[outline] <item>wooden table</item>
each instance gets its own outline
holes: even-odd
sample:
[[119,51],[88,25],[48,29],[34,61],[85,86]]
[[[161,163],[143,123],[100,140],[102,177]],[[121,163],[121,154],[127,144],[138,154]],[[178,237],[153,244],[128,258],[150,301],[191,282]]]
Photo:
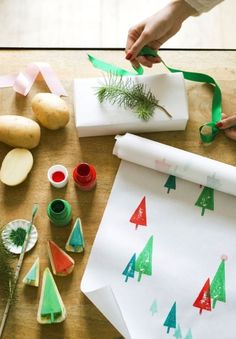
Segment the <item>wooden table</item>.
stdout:
[[[32,171],[25,182],[15,187],[0,186],[1,212],[1,226],[12,220],[20,218],[26,219],[30,218],[33,203],[38,202],[40,207],[35,224],[39,234],[38,242],[34,249],[26,254],[18,286],[18,302],[11,308],[3,338],[11,339],[24,338],[42,338],[119,339],[120,335],[95,307],[80,291],[80,283],[96,233],[100,223],[119,163],[118,159],[111,154],[114,144],[114,136],[85,138],[79,139],[76,133],[73,113],[71,113],[71,119],[66,129],[55,131],[50,131],[43,128],[40,145],[32,151],[34,159],[34,165]],[[72,255],[76,263],[74,271],[69,277],[54,277],[68,312],[67,320],[60,324],[48,326],[42,326],[37,323],[36,317],[40,293],[40,289],[24,286],[21,279],[29,269],[37,256],[40,256],[41,268],[41,274],[46,266],[50,266],[46,248],[46,241],[51,238],[63,248],[70,231],[70,227],[60,228],[50,225],[46,212],[47,205],[53,198],[64,198],[71,203],[73,211],[73,220],[79,215],[82,220],[86,244],[85,253]],[[145,137],[215,159],[232,165],[236,165],[236,142],[227,139],[222,132],[211,145],[203,145],[199,140],[198,128],[205,122],[210,121],[212,90],[208,85],[187,82],[190,118],[186,131],[153,133],[145,134]],[[70,50],[0,50],[1,74],[16,73],[24,70],[28,63],[34,61],[44,61],[50,63],[70,95],[65,99],[73,110],[73,79],[80,77],[91,77],[100,75],[100,71],[93,68],[87,59],[86,51]],[[162,51],[161,55],[167,64],[175,68],[203,72],[208,74],[215,78],[221,87],[223,94],[223,111],[227,114],[232,114],[236,108],[236,51]],[[0,114],[16,114],[32,118],[31,100],[35,93],[49,91],[40,77],[26,98],[17,94],[10,88],[0,89]],[[81,192],[74,185],[71,174],[75,166],[82,161],[94,164],[97,171],[97,186],[95,190],[90,192]],[[47,171],[50,166],[59,162],[66,166],[70,174],[70,179],[67,187],[63,189],[55,189],[51,187],[47,179]],[[92,51],[93,55],[125,68],[130,67],[122,51]],[[11,148],[1,143],[0,148],[0,162]],[[146,74],[165,71],[163,66],[156,66],[151,70],[147,70]],[[1,302],[0,311],[1,316],[5,305]]]

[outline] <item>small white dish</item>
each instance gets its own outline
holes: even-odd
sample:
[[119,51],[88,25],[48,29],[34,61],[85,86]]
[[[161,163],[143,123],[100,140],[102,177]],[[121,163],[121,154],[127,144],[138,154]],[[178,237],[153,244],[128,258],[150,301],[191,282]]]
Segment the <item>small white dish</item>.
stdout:
[[[16,245],[11,238],[11,234],[15,231],[20,228],[24,229],[27,233],[29,227],[30,221],[22,219],[17,219],[8,223],[4,228],[1,234],[3,243],[7,250],[15,254],[19,254],[21,253],[22,245]],[[37,241],[38,237],[38,233],[36,227],[32,224],[31,232],[29,236],[29,240],[26,248],[26,252],[27,252],[33,248]]]
[[[68,179],[68,172],[65,166],[58,164],[51,166],[48,170],[47,177],[48,175],[48,179],[51,185],[56,188],[62,188],[67,185]],[[64,177],[62,180],[56,180],[56,178],[53,178],[53,175],[58,172],[59,173],[63,173]]]

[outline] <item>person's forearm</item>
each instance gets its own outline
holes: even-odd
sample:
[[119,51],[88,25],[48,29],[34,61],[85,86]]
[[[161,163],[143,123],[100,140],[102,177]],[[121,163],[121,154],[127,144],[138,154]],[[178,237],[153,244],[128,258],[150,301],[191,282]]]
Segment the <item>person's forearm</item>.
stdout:
[[170,6],[172,6],[176,16],[176,19],[181,22],[185,21],[188,17],[196,15],[198,13],[194,7],[189,4],[184,0],[174,0],[171,4],[170,2]]
[[196,10],[198,14],[209,11],[211,9],[224,0],[185,0],[186,3]]

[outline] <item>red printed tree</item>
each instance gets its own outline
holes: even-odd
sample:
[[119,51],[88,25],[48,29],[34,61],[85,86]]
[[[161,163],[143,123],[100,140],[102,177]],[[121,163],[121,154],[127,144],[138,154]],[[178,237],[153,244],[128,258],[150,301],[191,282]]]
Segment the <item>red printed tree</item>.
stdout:
[[195,307],[199,308],[200,310],[200,314],[201,314],[203,309],[209,311],[211,311],[211,304],[210,287],[210,279],[208,278],[202,289],[199,294],[193,305]]
[[135,230],[136,228],[136,231],[139,225],[143,226],[147,226],[146,209],[146,202],[145,195],[142,200],[134,212],[130,219],[130,222],[136,224]]

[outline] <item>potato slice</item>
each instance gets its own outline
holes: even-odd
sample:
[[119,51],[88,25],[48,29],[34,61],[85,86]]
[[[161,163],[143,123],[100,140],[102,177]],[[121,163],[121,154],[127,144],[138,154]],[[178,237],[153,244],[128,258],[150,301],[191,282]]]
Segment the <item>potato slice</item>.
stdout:
[[3,161],[2,164],[0,172],[0,180],[5,184],[9,186],[14,186],[19,184],[25,180],[33,165],[33,157],[30,151],[26,149],[20,148],[16,148],[8,152]]

